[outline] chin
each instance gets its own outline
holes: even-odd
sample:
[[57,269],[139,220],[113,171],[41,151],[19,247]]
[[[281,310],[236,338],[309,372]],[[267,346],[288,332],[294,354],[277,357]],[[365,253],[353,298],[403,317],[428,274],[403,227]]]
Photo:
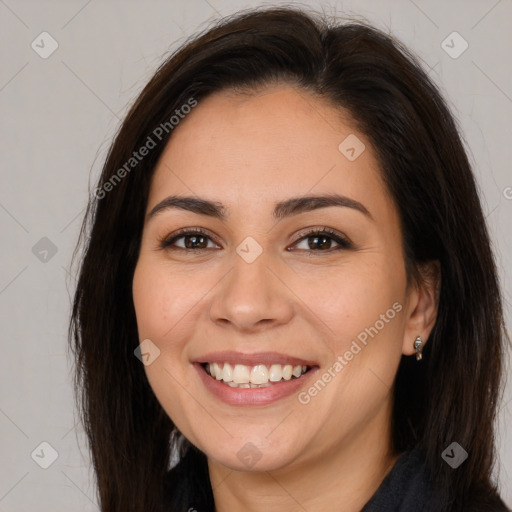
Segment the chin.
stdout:
[[275,471],[283,468],[292,463],[296,455],[295,453],[287,453],[289,450],[283,450],[283,445],[280,446],[280,451],[276,446],[270,445],[267,440],[264,444],[249,440],[245,441],[237,440],[237,445],[239,444],[240,448],[234,449],[234,442],[229,442],[225,448],[219,448],[218,444],[215,448],[203,450],[206,454],[209,460],[213,460],[217,463],[222,465],[234,471],[249,471],[253,472],[268,471]]

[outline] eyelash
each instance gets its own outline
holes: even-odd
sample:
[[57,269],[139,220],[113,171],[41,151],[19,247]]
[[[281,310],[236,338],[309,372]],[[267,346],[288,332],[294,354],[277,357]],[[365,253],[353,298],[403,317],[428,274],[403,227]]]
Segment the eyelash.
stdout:
[[[338,247],[331,248],[326,250],[322,250],[306,249],[311,252],[330,253],[339,250],[346,250],[353,249],[352,243],[344,236],[330,228],[326,227],[320,229],[314,228],[301,234],[299,239],[294,242],[294,245],[306,239],[316,236],[323,236],[328,235],[327,238],[329,238],[338,244]],[[209,234],[209,233],[201,228],[185,228],[159,240],[160,249],[189,251],[200,252],[210,250],[209,248],[200,248],[196,249],[173,246],[176,241],[187,236],[193,236],[202,235],[219,245]]]

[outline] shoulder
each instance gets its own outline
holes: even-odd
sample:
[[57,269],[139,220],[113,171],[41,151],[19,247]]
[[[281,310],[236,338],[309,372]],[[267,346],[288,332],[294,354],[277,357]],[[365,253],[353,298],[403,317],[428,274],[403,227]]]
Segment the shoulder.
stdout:
[[423,458],[418,450],[411,451],[402,453],[395,463],[392,469],[385,478],[377,490],[360,512],[376,512],[386,510],[397,512],[421,512],[446,511],[446,503],[442,504],[440,499],[435,493],[428,480]]
[[434,488],[428,477],[425,460],[418,449],[402,453],[392,469],[372,497],[360,512],[379,512],[384,510],[396,512],[511,512],[500,498],[497,492],[487,487],[479,490],[472,490],[465,495],[462,501],[449,501]]
[[191,446],[180,460],[177,465],[167,472],[164,484],[165,510],[176,512],[187,512],[191,509],[197,512],[213,512],[213,496],[210,483],[206,458],[200,451]]
[[474,491],[470,491],[461,503],[455,503],[453,508],[454,512],[464,511],[465,512],[511,512],[511,509],[509,509],[500,497],[497,491],[481,490]]
[[[372,497],[360,512],[380,512],[384,511],[407,512],[511,512],[500,498],[497,492],[491,492],[487,489],[469,491],[462,502],[450,503],[442,499],[433,488],[428,479],[424,459],[417,449],[402,454]],[[165,509],[177,512],[188,512],[191,507],[198,512],[214,512],[213,494],[211,489],[206,458],[198,449],[190,447],[179,463],[167,473],[165,483]]]

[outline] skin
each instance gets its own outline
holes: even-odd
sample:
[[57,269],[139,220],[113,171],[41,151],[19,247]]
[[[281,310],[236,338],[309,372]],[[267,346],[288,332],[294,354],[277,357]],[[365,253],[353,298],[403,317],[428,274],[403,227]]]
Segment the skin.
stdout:
[[[174,131],[153,175],[147,212],[169,195],[197,196],[223,203],[229,215],[225,221],[177,209],[164,210],[145,222],[139,259],[133,279],[133,294],[140,340],[149,338],[160,349],[160,356],[144,369],[157,399],[185,437],[206,453],[217,511],[325,511],[342,502],[344,512],[358,512],[379,486],[399,455],[390,449],[392,388],[401,356],[414,354],[413,342],[418,334],[426,341],[435,321],[437,305],[434,282],[407,286],[398,212],[382,181],[377,159],[368,139],[356,130],[349,116],[322,99],[285,83],[245,94],[223,91],[201,101]],[[307,405],[299,402],[295,394],[267,405],[238,407],[225,404],[207,390],[190,361],[210,351],[233,350],[247,353],[275,351],[318,362],[320,376],[365,328],[373,325],[397,301],[402,308]],[[276,221],[271,215],[275,203],[291,197],[338,193],[363,203],[371,217],[349,207],[327,207]],[[161,249],[160,241],[182,228],[202,227],[212,234],[204,251]],[[315,245],[315,237],[301,238],[304,228],[328,226],[351,240],[354,248],[337,250],[334,239],[324,248]],[[355,134],[365,144],[366,150],[352,163],[337,148],[349,134]],[[236,253],[237,246],[250,235],[264,250],[250,265]],[[262,458],[250,469],[236,455],[248,441],[257,447]],[[183,237],[174,246],[184,247]]]

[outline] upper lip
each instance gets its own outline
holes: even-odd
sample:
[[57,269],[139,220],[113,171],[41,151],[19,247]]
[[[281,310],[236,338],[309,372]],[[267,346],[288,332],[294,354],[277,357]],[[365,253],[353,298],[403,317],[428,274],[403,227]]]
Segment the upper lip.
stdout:
[[263,364],[267,365],[276,364],[297,366],[298,365],[311,367],[319,365],[314,361],[308,360],[276,352],[261,352],[248,354],[234,351],[219,351],[212,352],[196,358],[191,361],[199,364],[210,363],[219,363],[240,364],[248,366],[254,366],[258,364]]

